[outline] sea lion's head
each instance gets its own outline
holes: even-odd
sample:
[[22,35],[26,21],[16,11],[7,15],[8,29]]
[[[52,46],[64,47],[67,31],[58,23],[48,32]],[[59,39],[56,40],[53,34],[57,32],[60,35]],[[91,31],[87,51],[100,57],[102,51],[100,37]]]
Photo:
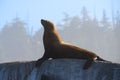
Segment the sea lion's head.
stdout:
[[41,23],[46,31],[52,31],[56,30],[55,25],[51,22],[47,20],[41,19]]

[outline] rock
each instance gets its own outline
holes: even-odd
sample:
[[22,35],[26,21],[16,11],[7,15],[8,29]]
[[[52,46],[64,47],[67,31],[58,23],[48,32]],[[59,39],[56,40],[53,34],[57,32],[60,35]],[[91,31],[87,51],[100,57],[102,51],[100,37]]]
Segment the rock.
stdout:
[[28,62],[22,62],[8,63],[0,64],[0,80],[120,80],[120,64],[116,63],[104,62],[97,62],[97,61],[93,63],[91,67],[87,70],[83,70],[83,66],[85,62],[85,60],[73,59],[55,59],[53,60],[48,60],[43,63],[39,68],[35,68],[34,66],[35,62],[34,61]]

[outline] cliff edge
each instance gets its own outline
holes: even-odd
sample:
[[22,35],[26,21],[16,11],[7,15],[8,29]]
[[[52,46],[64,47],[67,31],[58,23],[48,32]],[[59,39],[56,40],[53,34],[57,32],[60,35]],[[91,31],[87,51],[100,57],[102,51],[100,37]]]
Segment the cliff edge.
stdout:
[[120,64],[116,63],[102,62],[94,62],[91,67],[87,70],[84,70],[82,69],[85,62],[85,60],[73,59],[56,59],[52,60],[48,60],[43,63],[40,68],[35,68],[34,64],[36,63],[34,61],[28,62],[20,62],[8,63],[0,64],[0,80],[120,80]]

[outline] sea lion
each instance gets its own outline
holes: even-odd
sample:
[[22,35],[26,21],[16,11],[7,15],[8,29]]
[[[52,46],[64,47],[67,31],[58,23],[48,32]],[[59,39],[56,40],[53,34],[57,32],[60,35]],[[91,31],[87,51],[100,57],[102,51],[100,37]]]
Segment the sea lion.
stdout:
[[43,57],[39,59],[36,63],[36,67],[40,66],[42,63],[44,61],[50,58],[56,59],[61,58],[68,58],[83,59],[87,60],[84,65],[83,68],[83,69],[87,69],[91,66],[92,62],[97,60],[100,61],[106,61],[104,60],[98,56],[93,52],[87,50],[76,46],[71,44],[65,43],[60,37],[56,29],[56,26],[51,22],[47,20],[43,20],[42,18],[41,23],[43,25],[44,29],[43,42],[45,51]]

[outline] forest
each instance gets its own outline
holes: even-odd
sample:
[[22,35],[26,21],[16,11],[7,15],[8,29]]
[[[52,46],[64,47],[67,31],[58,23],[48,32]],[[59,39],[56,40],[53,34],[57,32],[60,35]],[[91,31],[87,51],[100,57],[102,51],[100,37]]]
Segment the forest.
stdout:
[[[96,16],[92,17],[89,15],[88,11],[85,7],[81,10],[81,14],[79,17],[78,15],[70,17],[70,16],[66,14],[61,23],[55,25],[58,27],[58,31],[64,41],[69,43],[74,44],[78,46],[86,49],[91,50],[100,56],[106,59],[110,60],[114,62],[120,62],[120,45],[119,40],[120,42],[120,12],[118,11],[117,10],[111,21],[106,12],[104,9],[102,13],[103,14],[101,19],[98,19]],[[0,62],[18,61],[29,60],[36,60],[42,56],[44,52],[44,49],[42,40],[43,32],[43,28],[41,28],[32,35],[30,35],[30,30],[28,33],[28,30],[26,28],[26,23],[22,20],[19,18],[15,18],[14,20],[9,23],[6,23],[2,29],[0,31]]]

